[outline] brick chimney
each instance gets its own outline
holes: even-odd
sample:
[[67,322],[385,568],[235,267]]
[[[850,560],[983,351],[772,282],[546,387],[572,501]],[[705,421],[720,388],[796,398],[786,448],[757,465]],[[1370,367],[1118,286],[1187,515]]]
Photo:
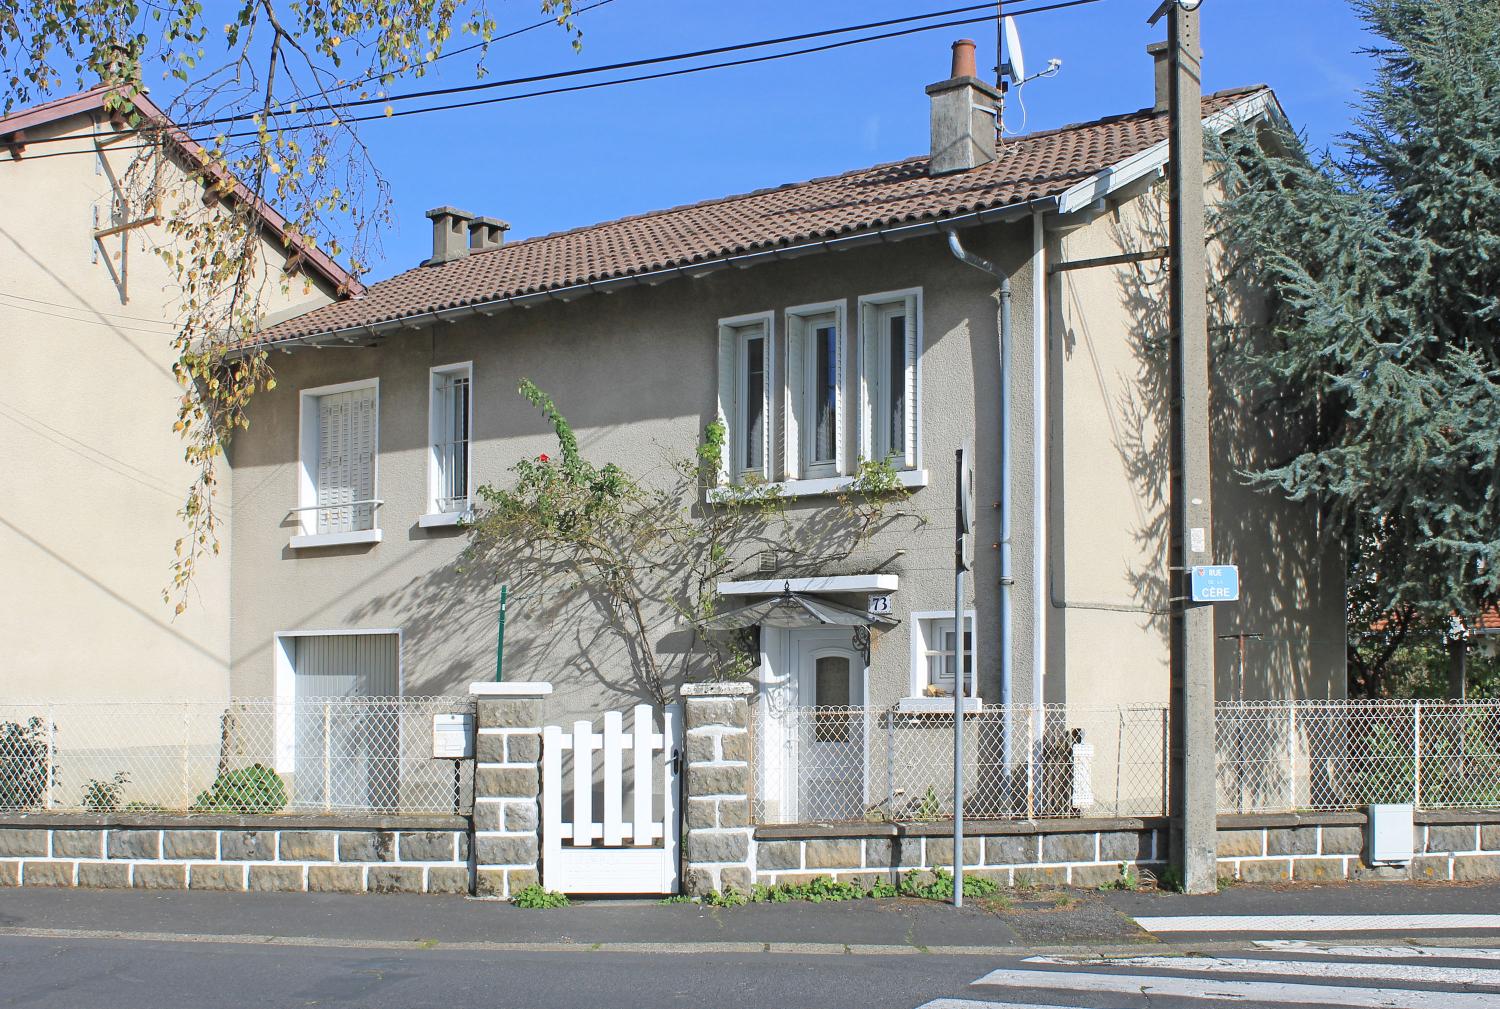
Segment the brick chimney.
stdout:
[[1154,59],[1154,103],[1151,111],[1157,113],[1166,112],[1169,106],[1170,70],[1167,41],[1148,44],[1147,51]]
[[503,244],[506,231],[510,229],[510,224],[497,218],[481,216],[473,219],[468,225],[469,237],[469,251],[476,252],[496,248]]
[[928,174],[939,175],[971,169],[994,161],[997,156],[997,136],[996,109],[1000,94],[995,88],[978,78],[975,66],[975,44],[973,40],[964,39],[953,43],[951,78],[926,87],[931,105],[931,154]]
[[433,254],[423,265],[437,265],[466,257],[470,250],[470,228],[475,215],[451,206],[442,206],[428,210],[425,216],[432,220],[433,232]]

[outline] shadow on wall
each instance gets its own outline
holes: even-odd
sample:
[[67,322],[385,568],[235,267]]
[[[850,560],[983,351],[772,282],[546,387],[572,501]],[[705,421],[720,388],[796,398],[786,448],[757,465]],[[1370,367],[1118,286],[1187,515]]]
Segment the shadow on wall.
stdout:
[[394,622],[403,628],[412,693],[443,693],[495,675],[499,582],[509,587],[504,675],[506,679],[552,681],[556,692],[548,716],[591,715],[600,710],[675,700],[683,681],[751,674],[757,650],[738,632],[704,632],[702,620],[727,605],[715,593],[718,580],[764,572],[762,558],[774,557],[775,578],[842,571],[864,542],[903,517],[851,503],[834,508],[795,503],[706,505],[695,464],[658,445],[664,461],[625,506],[626,518],[591,531],[589,547],[562,547],[544,534],[528,535],[505,523],[493,525],[483,507],[464,551],[444,565],[361,602],[350,615],[351,622]]
[[[1316,506],[1288,500],[1277,491],[1253,488],[1246,474],[1282,463],[1300,445],[1300,433],[1274,411],[1269,397],[1239,378],[1235,359],[1247,349],[1265,343],[1266,294],[1234,269],[1224,248],[1214,245],[1209,256],[1209,323],[1211,350],[1211,443],[1214,561],[1240,565],[1241,599],[1216,606],[1216,686],[1219,700],[1343,696],[1342,553],[1336,542],[1327,542]],[[1135,369],[1118,406],[1125,423],[1115,444],[1146,507],[1146,519],[1131,532],[1143,557],[1169,557],[1171,448],[1170,441],[1169,296],[1167,260],[1155,260],[1117,268]],[[1168,247],[1168,208],[1163,185],[1136,203],[1141,212],[1131,221],[1115,224],[1115,238],[1123,252],[1138,252]],[[1133,595],[1163,639],[1169,634],[1168,583],[1163,569],[1126,568]]]

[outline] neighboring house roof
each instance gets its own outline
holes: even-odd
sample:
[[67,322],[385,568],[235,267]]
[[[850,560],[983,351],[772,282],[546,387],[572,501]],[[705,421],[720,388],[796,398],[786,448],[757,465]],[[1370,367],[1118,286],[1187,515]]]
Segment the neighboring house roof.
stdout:
[[[1148,109],[1006,140],[998,160],[967,171],[930,177],[925,156],[828,177],[625,218],[573,230],[512,242],[439,265],[420,266],[369,287],[361,297],[318,309],[262,331],[257,343],[282,343],[340,334],[350,340],[409,325],[542,298],[563,299],[677,273],[692,275],[730,264],[746,265],[764,256],[784,257],[865,240],[878,241],[901,228],[911,234],[999,219],[1048,199],[1064,210],[1078,209],[1126,181],[1117,170],[1147,154],[1165,156],[1169,119]],[[1203,99],[1204,116],[1244,120],[1275,103],[1264,85],[1218,92]],[[1160,165],[1159,159],[1137,172],[1135,178]]]
[[[144,120],[162,129],[181,153],[200,168],[218,179],[229,178],[233,196],[255,210],[265,227],[311,271],[322,277],[342,295],[357,295],[365,290],[364,285],[338,262],[304,238],[289,231],[289,224],[282,215],[211,161],[203,147],[181,130],[143,91],[130,99]],[[24,148],[26,130],[74,116],[102,110],[106,99],[114,88],[101,84],[94,88],[47,102],[0,117],[0,142],[9,142]]]

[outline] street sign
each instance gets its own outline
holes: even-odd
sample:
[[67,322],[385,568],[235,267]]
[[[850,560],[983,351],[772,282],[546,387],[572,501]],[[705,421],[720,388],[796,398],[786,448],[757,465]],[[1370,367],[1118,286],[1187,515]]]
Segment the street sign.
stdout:
[[957,530],[956,556],[958,567],[963,571],[972,570],[975,513],[973,449],[967,440],[957,452],[957,496],[955,517]]
[[1191,568],[1191,601],[1196,602],[1220,602],[1237,601],[1239,597],[1239,573],[1236,565],[1199,565]]

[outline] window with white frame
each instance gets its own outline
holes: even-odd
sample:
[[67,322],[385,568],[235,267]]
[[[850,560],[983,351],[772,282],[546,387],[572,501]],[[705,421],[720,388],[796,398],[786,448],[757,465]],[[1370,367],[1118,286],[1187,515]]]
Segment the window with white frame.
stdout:
[[370,380],[303,391],[301,395],[301,472],[298,512],[302,534],[311,537],[348,535],[376,530],[376,464],[378,433],[378,380]]
[[[953,611],[912,614],[911,696],[952,697],[955,688],[957,668]],[[964,653],[965,697],[977,697],[976,665],[974,652],[975,638],[975,614],[971,609],[964,614]]]
[[863,431],[860,446],[866,458],[888,460],[899,468],[915,468],[919,463],[919,419],[920,291],[906,291],[861,297]]
[[431,372],[430,407],[429,514],[452,515],[466,513],[471,507],[471,488],[472,364],[464,363],[434,368]]
[[764,314],[721,321],[719,332],[719,386],[720,414],[728,428],[724,451],[723,469],[730,480],[737,482],[747,477],[771,478],[772,381],[774,353],[771,315]]
[[834,304],[789,309],[787,315],[787,421],[785,466],[788,479],[829,477],[844,473],[844,364],[843,305]]

